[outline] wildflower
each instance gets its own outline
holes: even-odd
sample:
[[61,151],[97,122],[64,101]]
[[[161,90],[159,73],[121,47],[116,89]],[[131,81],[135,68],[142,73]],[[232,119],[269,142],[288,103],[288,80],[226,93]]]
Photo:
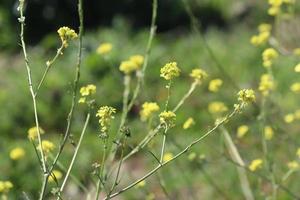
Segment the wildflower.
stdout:
[[160,77],[162,77],[167,80],[171,80],[180,75],[180,69],[178,67],[176,62],[172,62],[165,64],[165,66],[160,69]]
[[263,66],[266,67],[271,67],[272,63],[272,61],[278,57],[278,53],[275,49],[271,48],[267,48],[269,49],[265,49],[262,54],[263,62]]
[[294,160],[295,161],[288,162],[287,165],[290,170],[297,170],[299,167],[299,163],[298,162]]
[[103,55],[108,54],[110,51],[111,53],[111,51],[113,47],[111,43],[104,43],[100,44],[96,51],[97,51],[98,54]]
[[173,160],[174,155],[173,154],[168,152],[169,153],[165,153],[163,157],[163,162],[167,162],[171,160],[172,158]]
[[265,126],[264,129],[264,138],[267,140],[271,140],[273,138],[274,132],[271,126]]
[[53,170],[50,177],[49,178],[49,182],[54,182],[62,178],[62,173],[61,172],[57,170]]
[[226,105],[222,102],[216,101],[211,102],[208,106],[208,111],[212,114],[218,114],[228,111],[228,109]]
[[242,125],[238,127],[237,132],[237,136],[238,138],[242,138],[249,130],[249,127],[246,125]]
[[82,97],[83,96],[88,96],[92,94],[96,93],[96,86],[92,84],[90,84],[84,87],[81,87],[80,92]]
[[159,107],[157,103],[153,102],[145,102],[142,106],[142,110],[140,112],[140,116],[142,121],[145,121],[149,119],[155,112],[159,111],[160,108]]
[[294,114],[291,113],[284,116],[284,121],[287,123],[292,123],[295,119],[295,118]]
[[290,89],[292,92],[299,93],[300,91],[300,82],[295,82],[297,83],[293,83],[290,87]]
[[168,127],[173,126],[174,126],[174,125],[176,118],[176,114],[174,112],[170,111],[164,111],[159,114],[160,122],[162,124],[164,124],[168,126]]
[[141,55],[134,55],[130,57],[129,60],[136,64],[136,65],[140,67],[143,63],[144,61],[144,57]]
[[272,28],[272,25],[265,23],[263,23],[259,25],[258,28],[258,29],[260,33],[265,32],[270,32]]
[[268,14],[272,16],[275,16],[279,14],[281,10],[280,7],[276,6],[273,6],[268,9]]
[[298,157],[299,159],[300,157],[300,148],[298,148],[296,152],[296,154]]
[[68,46],[68,42],[69,40],[73,40],[77,38],[78,36],[76,32],[74,30],[64,26],[64,27],[59,28],[58,31],[57,31],[60,37],[64,47],[66,48]]
[[8,193],[9,192],[12,187],[13,189],[13,184],[9,181],[0,181],[0,193]]
[[18,160],[22,159],[25,155],[25,150],[23,148],[17,147],[15,148],[10,151],[10,158],[13,160]]
[[134,187],[136,188],[140,188],[145,187],[146,183],[146,181],[144,180],[140,182]]
[[116,109],[112,107],[106,106],[101,106],[97,112],[96,117],[99,117],[99,123],[101,127],[101,132],[106,133],[110,125],[112,119],[114,119],[114,114],[116,113]]
[[137,70],[138,68],[139,70],[139,65],[138,65],[134,62],[130,60],[125,60],[127,61],[122,61],[120,65],[119,70],[126,74],[130,74],[132,72]]
[[188,129],[195,124],[195,122],[193,118],[191,117],[190,117],[184,122],[183,127],[183,129]]
[[261,77],[261,78],[258,90],[265,96],[269,95],[269,92],[274,89],[274,83],[272,77],[268,74],[263,74]]
[[253,90],[251,89],[242,89],[244,90],[240,90],[237,95],[238,95],[238,101],[241,101],[239,102],[247,104],[253,102],[254,102],[256,98],[255,99],[255,94]]
[[38,149],[42,148],[39,146],[43,146],[42,147],[43,152],[47,154],[54,150],[55,149],[55,145],[50,141],[46,140],[43,140],[42,143],[42,145],[40,145],[39,144]]
[[213,92],[217,92],[223,83],[224,82],[220,79],[214,79],[210,81],[209,84],[209,88],[208,86],[209,91]]
[[188,160],[191,161],[195,160],[195,159],[197,156],[198,155],[194,152],[191,152],[188,156]]
[[262,159],[256,159],[254,160],[253,160],[249,166],[249,169],[252,171],[254,171],[262,167],[263,161]]
[[[28,132],[28,136],[29,140],[35,140],[33,139],[37,138],[38,134],[37,127],[33,127],[29,129]],[[45,132],[40,126],[39,129],[40,134],[44,134]]]
[[195,68],[195,70],[194,68],[190,74],[190,78],[191,77],[196,81],[200,83],[201,83],[202,79],[203,80],[208,76],[206,72],[203,70],[199,68]]
[[299,63],[295,66],[294,70],[295,72],[300,73],[300,63]]

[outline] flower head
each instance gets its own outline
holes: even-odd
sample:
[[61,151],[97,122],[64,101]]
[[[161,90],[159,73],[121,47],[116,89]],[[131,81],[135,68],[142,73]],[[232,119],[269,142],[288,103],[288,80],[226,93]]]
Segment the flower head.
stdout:
[[268,74],[263,74],[261,77],[261,78],[258,90],[265,96],[268,96],[270,91],[274,89],[274,85],[273,78]]
[[284,121],[287,123],[292,123],[295,119],[295,117],[293,113],[290,113],[284,116]]
[[172,62],[168,63],[163,67],[160,70],[160,77],[162,77],[167,80],[171,80],[180,75],[180,69],[178,67],[176,62]]
[[[34,140],[36,137],[37,139],[38,133],[36,125],[35,127],[33,127],[28,130],[28,136],[29,140]],[[40,126],[39,128],[39,132],[40,134],[44,134],[45,132]]]
[[141,55],[134,55],[130,57],[129,60],[136,64],[140,69],[140,67],[143,63],[144,61],[144,57]]
[[209,113],[214,114],[220,114],[225,112],[229,110],[228,109],[226,105],[222,102],[216,101],[211,102],[208,106],[208,109]]
[[108,106],[101,106],[97,112],[96,117],[100,118],[99,119],[99,123],[101,127],[101,131],[102,133],[106,133],[110,125],[112,119],[114,119],[114,114],[116,113],[116,109],[112,107]]
[[214,79],[209,82],[209,86],[208,87],[209,91],[213,92],[217,92],[223,83],[224,82],[220,79]]
[[190,74],[190,78],[191,77],[196,81],[200,83],[201,83],[201,81],[205,79],[205,77],[206,79],[208,75],[207,74],[205,71],[199,68],[195,68],[195,70],[194,68]]
[[195,122],[193,118],[191,117],[190,117],[184,122],[183,127],[183,129],[188,129],[195,124]]
[[100,44],[96,51],[97,51],[98,54],[103,55],[107,54],[111,51],[113,47],[111,43],[104,43]]
[[249,130],[249,127],[246,125],[242,125],[238,127],[237,132],[237,136],[238,138],[242,138]]
[[159,107],[157,103],[153,102],[145,102],[142,106],[142,110],[140,112],[140,116],[142,121],[145,121],[149,119],[155,112],[159,111],[160,108]]
[[43,152],[47,154],[54,150],[55,149],[55,145],[50,141],[46,140],[43,140],[42,143],[42,145],[40,145],[39,144],[38,149],[42,148],[39,146],[43,146],[42,147]]
[[267,140],[271,140],[273,138],[274,132],[271,126],[265,126],[264,129],[264,138]]
[[127,61],[122,61],[120,65],[119,70],[126,74],[130,74],[130,73],[139,69],[139,65],[138,65],[134,62],[130,60],[125,60]]
[[54,181],[58,180],[62,178],[62,173],[61,172],[57,170],[53,170],[49,178],[49,182],[56,182]]
[[278,53],[275,49],[271,48],[267,48],[269,49],[265,49],[262,54],[263,62],[263,66],[266,67],[271,67],[272,65],[272,61],[277,58],[279,54]]
[[174,112],[170,111],[164,111],[159,114],[160,122],[160,123],[164,124],[168,127],[174,126],[174,125],[176,118],[176,114]]
[[9,192],[12,187],[13,189],[13,184],[9,181],[0,181],[0,193],[8,193]]
[[79,103],[85,103],[87,98],[88,97],[96,93],[96,86],[92,84],[89,84],[89,85],[81,87],[80,90],[81,97],[80,98],[78,102]]
[[255,92],[251,89],[243,89],[239,91],[237,95],[238,95],[238,101],[242,103],[246,104],[254,102],[256,98],[255,97]]
[[163,162],[167,162],[171,160],[172,158],[173,160],[174,155],[172,153],[168,152],[164,154],[163,158]]
[[262,167],[263,161],[262,159],[257,159],[253,160],[249,166],[250,171],[254,171]]
[[57,32],[58,32],[59,35],[64,46],[65,47],[67,47],[68,46],[68,42],[69,40],[73,40],[77,38],[78,36],[76,32],[74,30],[64,26],[64,27],[59,28]]
[[294,160],[295,161],[288,162],[287,165],[290,170],[295,170],[299,169],[299,163],[298,162]]
[[13,149],[10,151],[10,158],[13,160],[18,160],[22,159],[25,155],[25,151],[24,149],[20,147],[17,147]]

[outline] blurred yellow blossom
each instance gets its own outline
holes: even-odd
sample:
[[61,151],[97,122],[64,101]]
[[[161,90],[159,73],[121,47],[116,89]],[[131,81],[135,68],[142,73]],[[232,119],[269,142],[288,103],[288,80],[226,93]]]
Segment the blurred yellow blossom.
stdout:
[[203,80],[208,76],[206,72],[203,70],[199,68],[195,68],[195,70],[194,68],[190,74],[190,78],[191,77],[196,81],[200,83],[201,83],[202,79]]
[[141,55],[134,55],[130,57],[129,60],[133,62],[140,67],[143,63],[144,61],[144,57]]
[[58,180],[62,178],[62,173],[61,172],[57,170],[53,170],[50,177],[49,178],[49,182],[55,182],[55,180]]
[[295,118],[294,114],[290,113],[284,116],[284,121],[287,123],[292,123],[293,122]]
[[25,151],[24,149],[20,147],[17,147],[15,148],[10,151],[10,158],[13,160],[17,160],[22,159],[25,155]]
[[168,63],[163,67],[160,70],[160,77],[162,77],[167,80],[172,80],[174,78],[179,76],[180,74],[180,69],[178,67],[176,62],[172,62]]
[[12,182],[8,181],[0,181],[0,193],[8,193],[10,190],[11,188],[12,190],[13,186]]
[[237,132],[237,136],[238,138],[242,138],[249,130],[249,127],[246,125],[242,125],[238,127]]
[[208,106],[208,111],[212,114],[218,114],[228,111],[228,109],[226,105],[222,102],[216,101],[211,102]]
[[292,92],[299,93],[300,91],[300,82],[295,82],[297,83],[293,83],[290,87],[290,89]]
[[268,48],[264,50],[262,54],[263,62],[263,66],[266,67],[271,67],[272,65],[272,61],[278,57],[279,55],[277,51],[275,49],[271,48]]
[[155,112],[159,111],[160,108],[159,107],[157,103],[153,102],[145,102],[142,106],[142,110],[140,112],[140,116],[142,121],[145,121],[149,119]]
[[220,79],[214,79],[210,81],[209,84],[209,88],[208,86],[209,91],[213,92],[217,92],[223,83],[224,82]]
[[273,6],[268,9],[268,14],[272,16],[275,16],[279,14],[281,10],[282,9],[278,6]]
[[169,127],[174,125],[176,118],[176,114],[174,112],[170,111],[164,111],[159,114],[160,122],[161,123],[167,125]]
[[300,148],[298,148],[296,152],[296,154],[298,157],[299,159],[300,157]]
[[92,84],[88,84],[87,86],[84,86],[80,88],[80,92],[81,96],[79,99],[78,103],[84,103],[86,102],[86,98],[89,96],[91,96],[91,95],[96,93],[96,86]]
[[295,72],[300,73],[300,63],[299,63],[295,66],[294,70]]
[[294,160],[295,161],[288,162],[287,165],[290,170],[297,170],[299,167],[299,163],[298,162]]
[[293,50],[293,54],[297,56],[300,56],[300,48],[296,48]]
[[130,60],[125,60],[127,61],[122,61],[119,67],[119,70],[126,74],[130,74],[130,73],[139,69],[139,65],[138,65],[134,62]]
[[193,118],[191,117],[190,117],[184,122],[183,127],[183,129],[188,129],[195,124],[195,122]]
[[[28,138],[31,140],[35,140],[33,139],[37,138],[38,134],[37,127],[36,126],[31,128],[28,130]],[[40,126],[39,129],[40,134],[44,134],[45,132]]]
[[[55,145],[50,141],[46,140],[43,140],[42,143],[42,149],[46,154],[49,153],[55,149]],[[38,149],[39,149],[41,148],[39,144]]]
[[172,153],[168,152],[164,154],[163,158],[163,162],[168,162],[169,161],[174,157]]
[[261,78],[258,90],[265,96],[269,95],[269,92],[274,89],[274,85],[273,78],[268,74],[263,74],[261,77]]
[[271,126],[265,126],[264,129],[264,138],[267,140],[271,140],[273,138],[274,132]]
[[135,187],[136,188],[141,188],[145,187],[146,183],[145,179],[144,181],[143,179],[142,181],[138,183]]
[[249,166],[249,169],[252,171],[254,171],[262,167],[263,161],[262,159],[256,159],[254,160],[253,160]]
[[113,45],[110,43],[103,43],[101,44],[100,44],[96,51],[97,53],[101,55],[107,54],[112,51]]

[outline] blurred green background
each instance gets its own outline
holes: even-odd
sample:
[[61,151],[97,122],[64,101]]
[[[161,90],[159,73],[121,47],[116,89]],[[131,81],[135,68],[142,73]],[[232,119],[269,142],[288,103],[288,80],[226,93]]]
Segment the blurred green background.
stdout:
[[[177,61],[182,71],[181,77],[175,80],[171,93],[170,105],[174,106],[188,89],[191,82],[189,74],[193,68],[200,66],[209,73],[209,80],[203,83],[187,101],[177,114],[176,126],[170,132],[167,151],[175,153],[179,151],[175,144],[183,147],[213,125],[214,119],[206,109],[210,101],[223,101],[230,109],[236,101],[236,89],[227,81],[208,52],[200,35],[192,31],[189,18],[180,0],[163,0],[158,2],[157,34],[154,39],[149,62],[142,91],[135,105],[129,114],[129,124],[132,134],[128,146],[135,146],[145,135],[145,125],[139,121],[139,112],[141,104],[146,101],[157,101],[162,108],[166,97],[165,82],[159,76],[159,70],[166,62]],[[26,71],[18,37],[19,29],[17,8],[17,1],[1,0],[0,7],[0,128],[1,133],[0,146],[0,180],[11,180],[14,185],[10,199],[24,199],[23,190],[32,199],[36,200],[41,182],[37,177],[41,175],[33,147],[27,138],[27,130],[35,124],[31,99],[27,84]],[[149,27],[151,16],[151,0],[121,0],[102,1],[92,0],[84,2],[85,23],[84,48],[80,86],[92,83],[97,86],[96,105],[112,105],[121,112],[123,87],[122,75],[118,70],[120,62],[135,54],[144,54],[149,34]],[[264,71],[261,62],[262,48],[253,47],[249,42],[250,37],[257,32],[255,27],[262,22],[273,23],[273,19],[267,15],[267,1],[251,0],[188,0],[201,25],[201,32],[214,53],[218,61],[241,88],[257,88],[260,76]],[[197,153],[197,161],[190,162],[186,156],[162,170],[167,189],[172,199],[243,199],[235,166],[225,158],[221,134],[215,134],[191,150]],[[36,85],[46,67],[45,62],[53,57],[60,42],[56,30],[62,26],[68,26],[77,30],[78,20],[75,1],[65,0],[28,0],[25,11],[26,21],[25,39],[28,44],[29,59],[33,75],[33,81]],[[274,127],[276,138],[270,144],[270,156],[276,165],[278,178],[287,171],[286,162],[293,159],[295,150],[299,145],[299,123],[287,127],[282,120],[283,115],[300,107],[299,99],[288,90],[290,84],[300,79],[291,71],[300,58],[290,57],[283,57],[275,62],[274,75],[278,82],[277,87],[278,95],[273,97],[276,104],[269,104],[271,117],[267,120]],[[50,71],[39,96],[38,106],[41,125],[47,133],[43,136],[59,145],[59,139],[64,131],[71,100],[71,86],[75,71],[77,48],[77,42],[72,42]],[[246,163],[262,155],[259,127],[257,121],[259,107],[252,106],[226,126],[232,135]],[[92,191],[95,178],[92,174],[92,164],[98,160],[102,152],[102,143],[98,136],[99,129],[94,113],[73,172],[86,188]],[[145,150],[124,165],[124,183],[138,177],[155,165],[155,160]],[[125,199],[146,199],[147,194],[154,193],[157,199],[166,199],[158,183],[158,178],[155,176],[146,182],[146,188],[135,188],[121,196]],[[270,191],[270,184],[263,179],[248,174],[256,199],[263,199]],[[85,107],[78,105],[75,114],[71,140],[77,141],[83,122],[86,111]],[[15,161],[10,160],[9,151],[18,145],[26,149],[26,159]],[[207,91],[208,81],[219,77],[225,81],[221,89],[217,94]],[[71,180],[67,190],[71,199],[83,199],[83,191]],[[113,43],[113,50],[105,57],[98,55],[95,50],[103,42]],[[250,133],[242,140],[236,139],[236,128],[242,124],[250,125]],[[65,166],[69,163],[74,147],[70,141],[60,162]],[[299,192],[299,173],[287,180],[290,190]],[[197,124],[189,130],[183,130],[182,125],[187,118],[192,116]],[[288,43],[283,39],[286,48],[291,49],[299,47],[299,43]],[[158,152],[161,138],[157,137],[152,146]],[[278,195],[279,199],[291,199],[285,192],[280,191]],[[112,127],[112,132],[116,132],[120,115],[118,115]],[[205,159],[198,157],[205,154]],[[299,1],[295,8],[299,9]]]

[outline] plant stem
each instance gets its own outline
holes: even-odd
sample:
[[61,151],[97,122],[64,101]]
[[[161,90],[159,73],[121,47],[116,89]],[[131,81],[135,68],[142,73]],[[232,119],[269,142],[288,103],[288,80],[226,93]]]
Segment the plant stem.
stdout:
[[[100,193],[101,189],[101,180],[103,179],[103,175],[105,167],[106,154],[107,150],[107,143],[108,139],[104,139],[103,153],[102,160],[100,168],[99,179],[97,183],[96,198],[96,200],[100,199],[99,198]],[[104,182],[102,183],[103,185],[104,188]]]

